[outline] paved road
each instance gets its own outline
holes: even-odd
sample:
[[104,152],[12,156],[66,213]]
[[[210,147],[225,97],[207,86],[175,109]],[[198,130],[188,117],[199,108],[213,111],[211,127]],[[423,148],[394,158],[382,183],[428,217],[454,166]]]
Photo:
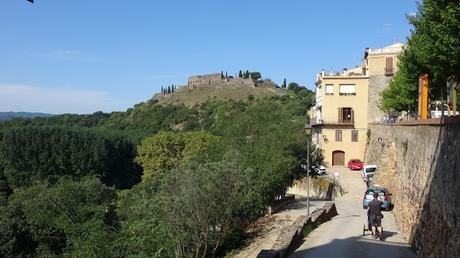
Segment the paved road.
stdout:
[[346,193],[345,195],[335,200],[339,215],[335,217],[330,221],[323,224],[312,232],[305,240],[304,243],[289,257],[313,257],[318,258],[322,257],[349,258],[360,257],[358,258],[389,257],[393,258],[402,257],[416,257],[414,253],[409,249],[409,246],[400,234],[397,227],[393,213],[389,212],[384,212],[384,217],[383,221],[384,233],[386,237],[385,241],[375,240],[369,235],[363,236],[362,233],[363,226],[367,220],[366,210],[362,209],[361,201],[365,189],[365,185],[360,176],[361,171],[354,171],[352,172],[345,168],[327,170],[329,174],[339,173],[340,177],[340,182]]

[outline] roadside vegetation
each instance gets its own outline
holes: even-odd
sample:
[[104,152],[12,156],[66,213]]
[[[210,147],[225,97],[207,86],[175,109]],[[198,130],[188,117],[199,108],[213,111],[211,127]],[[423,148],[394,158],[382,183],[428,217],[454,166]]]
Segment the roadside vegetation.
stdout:
[[[265,98],[248,97],[247,101],[230,101],[210,100],[192,108],[181,105],[159,105],[152,101],[139,104],[125,112],[102,113],[98,112],[91,115],[61,115],[48,118],[16,119],[0,123],[0,256],[5,257],[192,257],[220,257],[240,245],[244,235],[245,226],[266,213],[267,206],[274,200],[282,196],[293,179],[304,174],[301,168],[306,156],[304,128],[307,109],[313,104],[314,94],[305,88],[294,84],[284,95]],[[311,157],[316,160],[322,157]]]

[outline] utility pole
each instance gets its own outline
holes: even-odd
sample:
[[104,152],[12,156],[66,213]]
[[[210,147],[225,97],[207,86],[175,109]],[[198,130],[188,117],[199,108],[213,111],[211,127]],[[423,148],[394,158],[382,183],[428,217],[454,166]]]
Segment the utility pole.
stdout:
[[307,161],[307,203],[307,216],[310,215],[310,197],[309,199],[310,191],[310,148],[311,136],[312,128],[310,124],[306,124],[304,129],[306,137],[307,145],[307,151],[306,155]]

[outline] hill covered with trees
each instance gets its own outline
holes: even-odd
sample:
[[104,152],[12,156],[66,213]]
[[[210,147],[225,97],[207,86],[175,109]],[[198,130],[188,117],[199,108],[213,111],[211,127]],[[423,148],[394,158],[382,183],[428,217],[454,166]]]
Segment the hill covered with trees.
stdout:
[[[48,118],[16,119],[0,123],[0,257],[57,256],[95,257],[220,257],[239,245],[244,237],[245,225],[265,214],[267,206],[276,198],[283,195],[291,181],[302,174],[301,164],[305,163],[305,137],[303,133],[308,108],[313,104],[314,93],[295,84],[279,95],[257,98],[248,96],[245,101],[211,99],[191,107],[180,103],[160,105],[155,99],[138,104],[124,112],[102,113],[79,115],[64,114]],[[311,159],[322,159],[314,155]]]
[[16,118],[26,118],[43,117],[47,117],[54,116],[51,114],[42,113],[24,112],[0,112],[0,121],[8,120]]

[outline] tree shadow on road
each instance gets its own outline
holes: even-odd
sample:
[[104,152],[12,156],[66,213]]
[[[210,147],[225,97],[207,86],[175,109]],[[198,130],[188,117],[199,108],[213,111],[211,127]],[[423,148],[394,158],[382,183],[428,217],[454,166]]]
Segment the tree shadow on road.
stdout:
[[[335,239],[330,243],[305,250],[297,250],[288,257],[332,257],[338,258],[345,257],[370,258],[390,257],[394,258],[405,257],[417,257],[407,244],[389,241],[383,241],[374,239],[369,235],[365,236],[359,236],[342,239]],[[385,231],[385,239],[397,234],[396,232]]]

